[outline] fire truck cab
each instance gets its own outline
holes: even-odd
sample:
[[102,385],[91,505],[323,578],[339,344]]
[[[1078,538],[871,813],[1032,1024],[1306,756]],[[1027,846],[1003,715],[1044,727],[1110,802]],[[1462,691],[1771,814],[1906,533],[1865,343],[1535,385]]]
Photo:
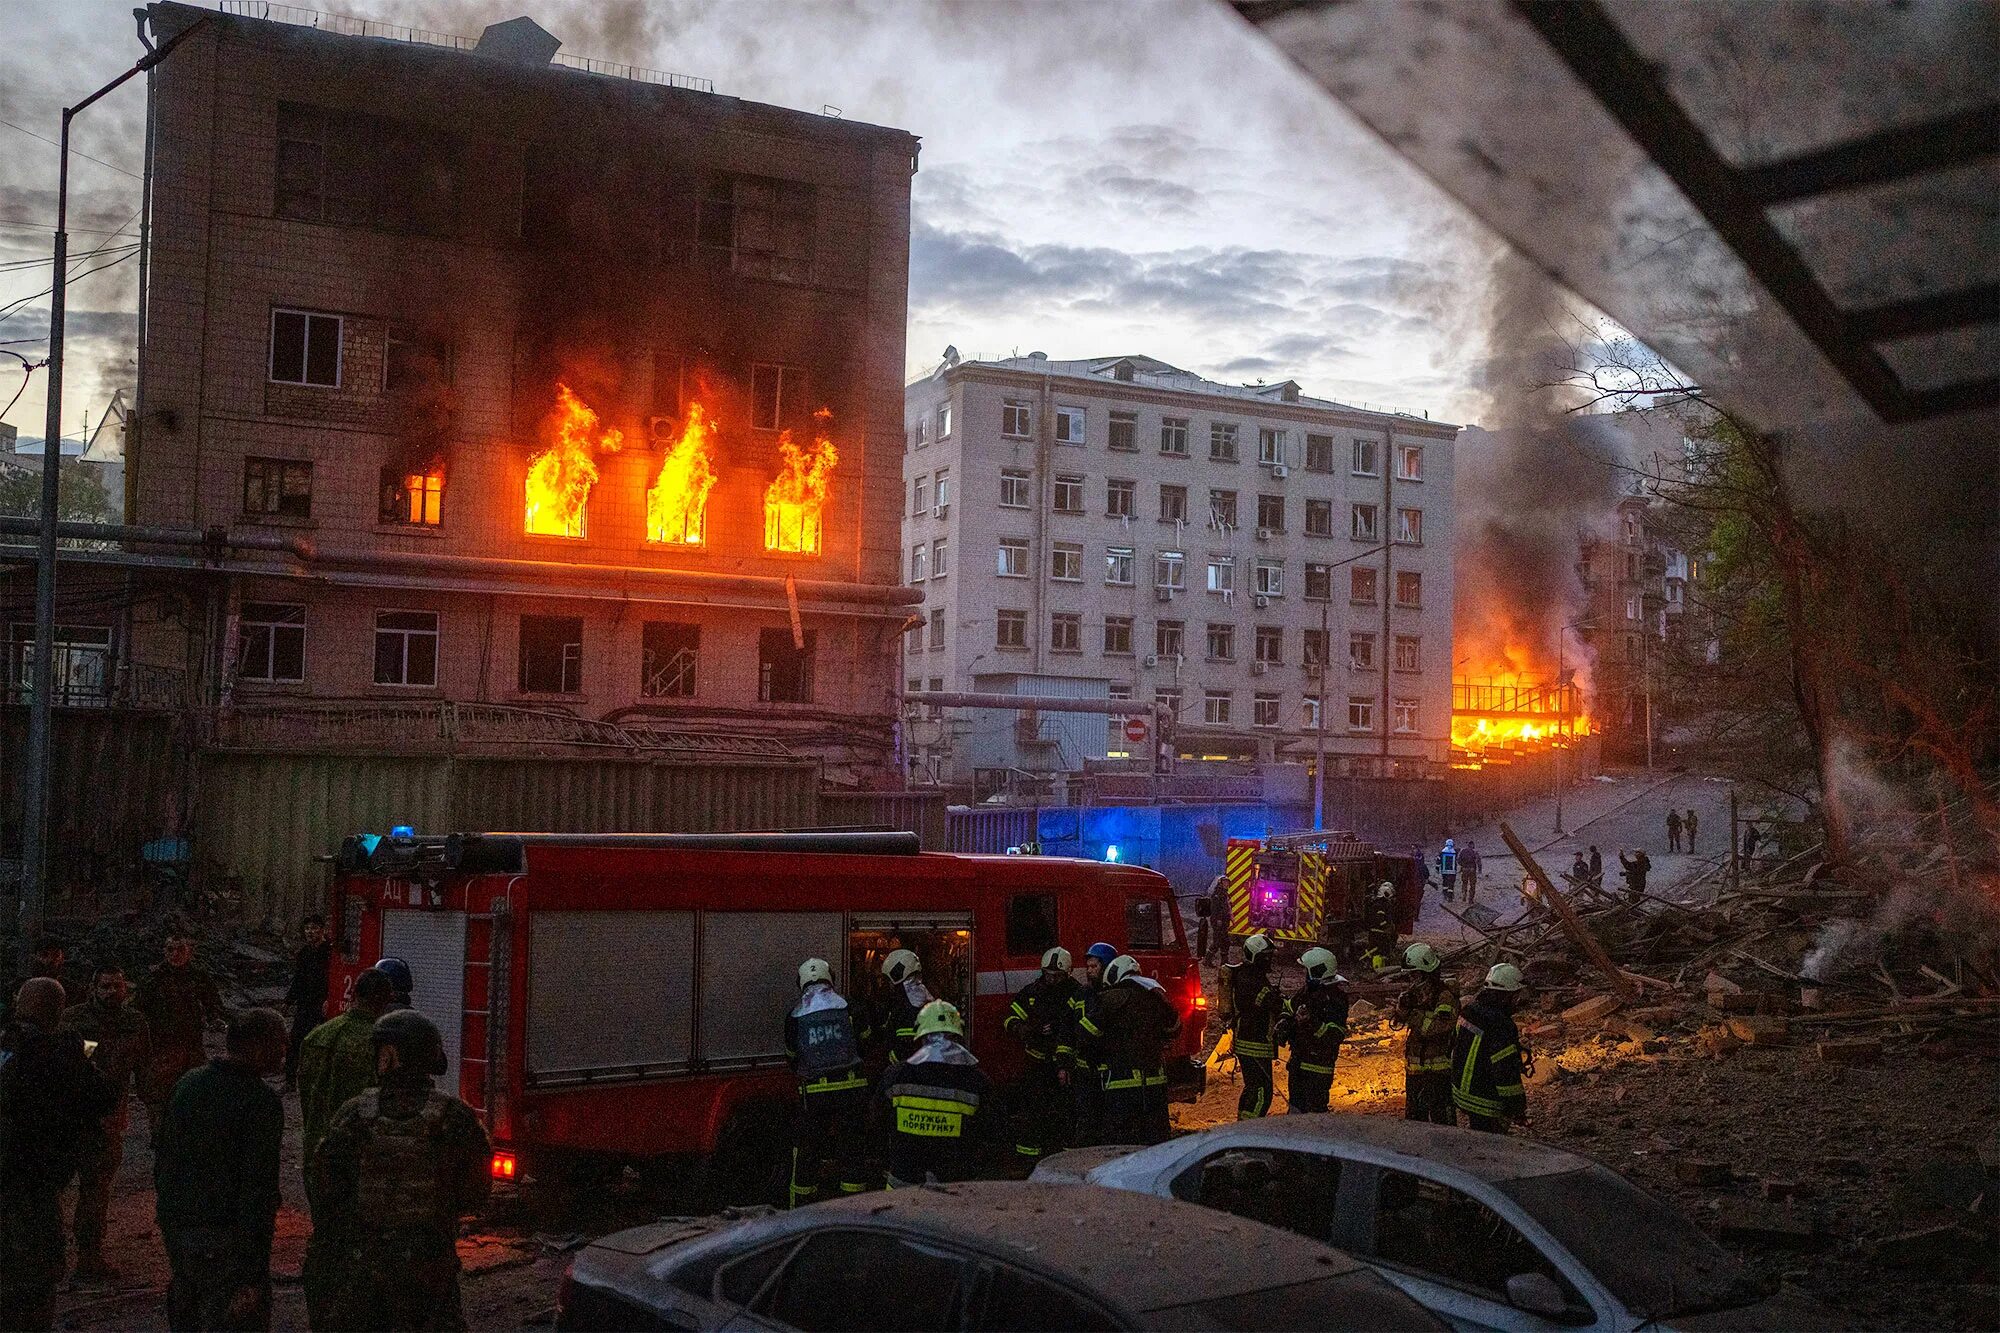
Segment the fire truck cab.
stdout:
[[[1192,1056],[1200,1039],[1199,981],[1169,882],[1145,868],[1065,859],[920,853],[915,834],[841,833],[690,835],[456,834],[438,838],[400,830],[389,838],[349,837],[337,859],[328,918],[338,924],[331,993],[344,999],[358,973],[385,955],[403,958],[415,974],[413,1006],[440,1026],[450,1066],[443,1081],[481,1114],[496,1144],[495,1176],[551,1175],[566,1162],[704,1159],[718,1200],[763,1201],[783,1178],[795,1089],[783,1048],[783,1021],[796,997],[796,968],[807,956],[827,959],[839,990],[858,1008],[871,1007],[881,987],[880,960],[895,948],[916,950],[931,992],[960,1006],[974,1053],[1003,1086],[1023,1065],[1019,1046],[1001,1031],[1010,997],[1037,974],[1043,951],[1061,943],[1078,959],[1093,941],[1106,940],[1136,957],[1183,1013],[1182,1056]],[[1182,1098],[1198,1094],[1199,1064],[1176,1058]]]
[[1421,865],[1411,856],[1385,854],[1349,833],[1328,832],[1227,840],[1225,853],[1228,935],[1236,941],[1258,931],[1297,950],[1324,944],[1348,960],[1358,955],[1358,944],[1369,928],[1372,892],[1384,881],[1396,886],[1393,917],[1399,935],[1412,932],[1420,909],[1424,877]]

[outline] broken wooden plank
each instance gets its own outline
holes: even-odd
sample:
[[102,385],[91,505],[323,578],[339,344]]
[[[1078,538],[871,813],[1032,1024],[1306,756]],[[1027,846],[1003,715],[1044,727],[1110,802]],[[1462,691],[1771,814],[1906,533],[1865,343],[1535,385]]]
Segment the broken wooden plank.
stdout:
[[1629,1002],[1637,996],[1638,990],[1611,959],[1601,943],[1581,920],[1567,899],[1555,886],[1551,878],[1506,822],[1501,821],[1499,830],[1504,841],[1539,887],[1547,904],[1555,910],[1567,932],[1606,979],[1621,999]]

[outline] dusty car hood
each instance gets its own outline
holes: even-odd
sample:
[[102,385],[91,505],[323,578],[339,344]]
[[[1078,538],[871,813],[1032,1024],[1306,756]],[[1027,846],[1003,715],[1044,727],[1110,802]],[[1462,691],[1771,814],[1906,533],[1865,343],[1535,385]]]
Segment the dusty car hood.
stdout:
[[1049,1156],[1037,1165],[1030,1178],[1036,1182],[1062,1184],[1086,1184],[1088,1174],[1098,1167],[1125,1157],[1137,1150],[1137,1145],[1105,1145],[1063,1151]]
[[1667,1319],[1659,1327],[1698,1333],[1707,1330],[1795,1330],[1799,1333],[1813,1333],[1820,1330],[1845,1330],[1858,1327],[1837,1312],[1800,1293],[1787,1290],[1751,1305]]

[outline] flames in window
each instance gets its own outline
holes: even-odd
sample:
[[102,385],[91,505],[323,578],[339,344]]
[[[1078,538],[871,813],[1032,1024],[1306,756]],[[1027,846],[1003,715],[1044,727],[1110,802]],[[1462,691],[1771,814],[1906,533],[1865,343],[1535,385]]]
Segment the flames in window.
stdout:
[[817,555],[823,548],[823,515],[831,490],[831,479],[838,462],[838,452],[828,435],[832,414],[828,408],[820,408],[813,420],[814,439],[808,449],[799,448],[786,430],[779,437],[780,471],[765,492],[765,548],[771,551]]
[[659,473],[647,495],[648,540],[655,542],[684,545],[702,545],[705,539],[707,499],[717,479],[712,460],[714,427],[699,402],[690,405],[678,435],[666,442]]
[[601,426],[598,415],[565,385],[557,385],[557,402],[543,428],[549,443],[530,463],[525,486],[525,528],[529,534],[574,537],[584,536],[585,506],[599,475],[598,456],[616,452],[624,444],[621,431]]

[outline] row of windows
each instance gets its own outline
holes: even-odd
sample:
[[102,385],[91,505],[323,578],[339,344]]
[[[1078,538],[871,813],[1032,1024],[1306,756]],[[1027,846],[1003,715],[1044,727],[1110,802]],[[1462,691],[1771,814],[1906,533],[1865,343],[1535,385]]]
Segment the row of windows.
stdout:
[[949,467],[941,467],[933,474],[919,474],[912,480],[911,517],[922,517],[933,513],[938,517],[944,517],[952,498],[952,487]]
[[[1227,690],[1205,689],[1201,695],[1201,721],[1207,725],[1232,725],[1235,720],[1235,693]],[[1380,699],[1376,696],[1352,694],[1347,697],[1347,732],[1359,734],[1375,732]],[[1255,692],[1252,697],[1251,725],[1260,728],[1283,728],[1283,696],[1275,692]],[[1413,697],[1394,697],[1391,701],[1392,731],[1397,734],[1416,734],[1420,728],[1421,701]],[[1317,731],[1321,724],[1321,697],[1309,694],[1301,698],[1296,727],[1304,731]],[[1167,708],[1179,720],[1188,702],[1181,689],[1164,687],[1154,690],[1155,704]]]
[[[307,678],[308,609],[304,604],[247,602],[241,606],[237,675],[242,680],[273,683],[303,683]],[[585,690],[582,618],[526,615],[519,617],[518,688],[524,694],[575,695]],[[379,610],[375,613],[373,681],[379,686],[434,688],[439,684],[440,616],[436,611]],[[699,626],[675,622],[647,622],[643,624],[638,694],[650,698],[691,698],[696,695],[700,648]],[[809,704],[813,690],[814,631],[805,630],[803,648],[797,645],[789,628],[759,630],[759,701]]]
[[[1180,550],[1159,550],[1153,555],[1153,586],[1167,596],[1186,590],[1188,556]],[[996,575],[1005,578],[1028,578],[1032,571],[1030,539],[1022,537],[1000,537],[996,543]],[[1053,582],[1083,582],[1085,575],[1085,546],[1076,543],[1058,542],[1051,545],[1048,575]],[[1137,549],[1126,546],[1104,546],[1103,581],[1106,586],[1127,587],[1136,585]],[[1260,597],[1284,597],[1286,562],[1255,557],[1248,562],[1253,594]],[[1205,591],[1229,597],[1238,590],[1236,556],[1212,555],[1206,559]],[[1373,605],[1377,600],[1380,571],[1371,566],[1349,565],[1349,602],[1358,605]],[[1331,601],[1336,565],[1306,561],[1303,595],[1308,601]],[[1395,571],[1395,601],[1402,608],[1422,607],[1422,572]],[[943,571],[935,564],[946,543],[933,542],[933,577]],[[920,546],[912,550],[912,567],[918,566]]]
[[[1056,474],[1051,495],[1051,511],[1061,514],[1085,514],[1089,479],[1081,474]],[[1205,523],[1217,531],[1230,531],[1244,526],[1237,490],[1209,489]],[[1137,480],[1107,477],[1103,512],[1106,517],[1132,519],[1138,517]],[[1265,493],[1255,496],[1254,526],[1260,535],[1285,533],[1288,521],[1287,496]],[[1026,470],[1004,469],[1001,474],[1000,503],[1001,508],[1025,509],[1032,508],[1032,474]],[[1186,485],[1163,483],[1158,486],[1158,520],[1183,524],[1190,519],[1190,491]],[[1309,536],[1335,537],[1335,500],[1309,498],[1302,501],[1304,533]],[[1381,541],[1380,506],[1375,503],[1350,503],[1347,535],[1358,541]],[[1423,513],[1419,507],[1396,507],[1394,542],[1418,546],[1423,541]],[[925,477],[916,482],[918,498],[924,495]],[[923,513],[925,506],[919,498],[912,512]]]
[[[1054,652],[1083,652],[1084,619],[1081,613],[1050,612],[1049,647]],[[1101,619],[1101,651],[1108,655],[1134,655],[1135,617],[1106,615]],[[1238,626],[1224,622],[1206,622],[1203,630],[1206,660],[1225,663],[1238,659]],[[1161,620],[1154,622],[1152,653],[1160,659],[1183,660],[1186,655],[1187,621]],[[1256,626],[1252,627],[1253,661],[1268,667],[1285,665],[1286,629],[1274,626]],[[1004,608],[996,611],[996,647],[1022,649],[1029,647],[1028,612]],[[1421,635],[1392,635],[1394,670],[1416,673],[1424,668]],[[1378,635],[1373,631],[1348,632],[1349,665],[1356,669],[1375,669]],[[932,610],[926,624],[910,629],[910,650],[922,649],[927,629],[930,649],[943,649],[946,630],[942,608]],[[1327,631],[1308,629],[1300,632],[1301,665],[1311,668],[1328,663]]]
[[[1261,426],[1257,430],[1257,463],[1281,468],[1302,464],[1306,471],[1333,474],[1339,439],[1331,433],[1304,433],[1302,451],[1295,455],[1289,430]],[[1090,444],[1087,412],[1083,406],[1058,405],[1053,408],[1052,437],[1059,446],[1086,447]],[[1134,410],[1111,409],[1108,415],[1105,443],[1110,451],[1136,453],[1140,448],[1140,415]],[[1207,456],[1211,461],[1240,462],[1242,429],[1237,423],[1212,420],[1207,423]],[[1348,439],[1345,456],[1351,476],[1379,477],[1382,440],[1355,436]],[[1163,416],[1158,427],[1158,453],[1164,457],[1190,457],[1191,417]],[[1007,399],[1001,403],[1001,434],[1009,439],[1031,439],[1034,434],[1033,408],[1027,400]],[[933,415],[919,418],[913,430],[912,445],[923,448],[932,438],[944,439],[951,433],[951,403],[940,404]],[[1394,451],[1397,480],[1420,481],[1423,475],[1423,445],[1399,443]],[[935,435],[928,433],[934,422]]]
[[[312,517],[314,465],[310,462],[249,456],[244,462],[241,512],[250,519],[277,517],[304,519]],[[417,472],[385,466],[380,473],[378,516],[381,523],[435,528],[442,525],[443,476],[434,472]]]

